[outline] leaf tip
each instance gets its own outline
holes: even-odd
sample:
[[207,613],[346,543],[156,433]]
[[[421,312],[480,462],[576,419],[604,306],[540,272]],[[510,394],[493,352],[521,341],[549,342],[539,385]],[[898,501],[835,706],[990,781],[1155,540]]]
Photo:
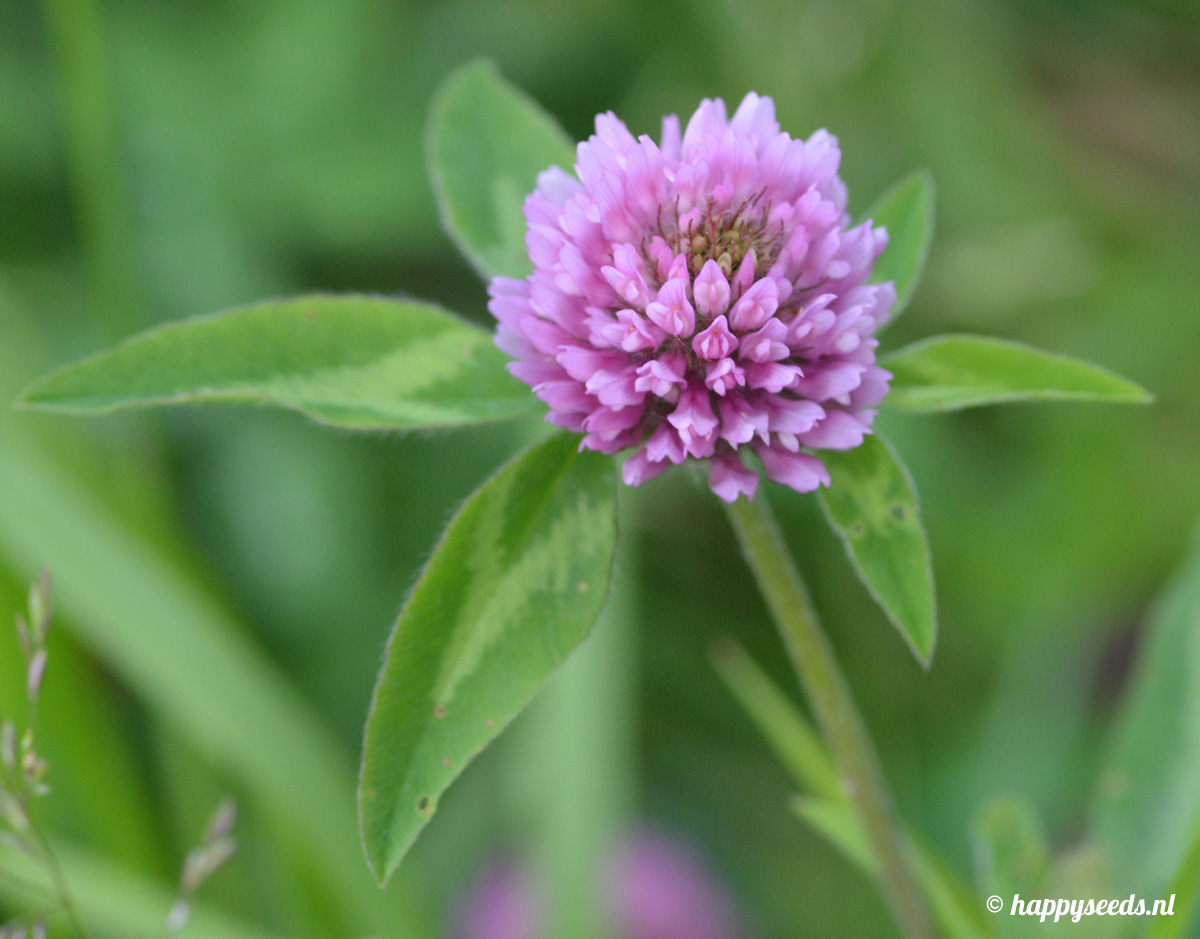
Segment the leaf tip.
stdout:
[[743,653],[741,647],[733,637],[726,634],[721,634],[710,639],[708,646],[709,659],[718,670],[722,671],[732,663],[736,662]]
[[707,650],[710,663],[723,685],[736,696],[740,677],[745,675],[748,670],[754,668],[754,664],[743,646],[732,635],[722,634],[710,639]]
[[358,793],[358,815],[360,840],[367,865],[376,884],[380,889],[384,889],[398,864],[389,862],[385,845],[378,838],[374,837],[368,822],[368,815],[370,811],[370,804],[376,796],[375,790],[361,784]]
[[927,167],[921,167],[913,171],[912,176],[921,182],[927,193],[931,208],[932,208],[936,193],[936,187],[932,171]]
[[436,112],[454,90],[476,77],[491,80],[502,80],[500,69],[492,58],[480,57],[468,61],[454,68],[445,75],[434,94],[431,107],[431,113]]
[[60,372],[56,371],[35,380],[21,391],[14,400],[12,405],[15,410],[26,412],[62,412],[72,409],[55,401],[52,397],[46,396],[45,392],[47,387],[52,385],[55,378]]
[[12,402],[12,407],[17,410],[22,411],[36,410],[39,406],[36,396],[36,390],[39,382],[36,382],[23,390],[22,390]]
[[932,572],[932,559],[926,546],[926,561],[930,579],[929,588],[929,598],[930,602],[928,631],[919,647],[913,646],[914,653],[923,670],[927,673],[931,669],[938,642],[939,632],[937,593]]
[[373,878],[377,887],[381,890],[386,889],[390,876],[387,871],[379,866],[378,861],[367,854],[367,862]]
[[924,671],[927,672],[931,670],[934,655],[936,648],[936,631],[929,643],[927,648],[923,650],[914,649],[914,655]]
[[914,657],[920,665],[923,671],[928,672],[931,668],[937,644],[938,632],[936,597],[933,597],[933,607],[930,612],[929,628],[927,634],[918,635],[912,630],[902,625],[901,619],[891,610],[885,607],[884,611],[888,618],[897,628]]
[[495,60],[487,56],[482,56],[470,60],[457,67],[450,76],[463,76],[473,73],[483,74],[492,77],[498,77],[501,73]]

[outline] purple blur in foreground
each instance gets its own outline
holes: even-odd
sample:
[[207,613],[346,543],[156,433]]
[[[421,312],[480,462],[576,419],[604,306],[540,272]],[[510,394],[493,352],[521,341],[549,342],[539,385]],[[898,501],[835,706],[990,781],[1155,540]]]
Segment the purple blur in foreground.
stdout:
[[[604,911],[619,939],[737,939],[744,934],[735,926],[737,920],[732,900],[698,857],[669,838],[649,832],[641,832],[627,839],[615,856],[601,889]],[[545,930],[545,905],[527,868],[512,861],[490,868],[474,886],[455,920],[454,939],[549,939]]]
[[452,934],[455,939],[541,939],[544,935],[544,910],[535,881],[527,868],[515,861],[511,860],[491,866],[472,886],[467,902],[458,910]]
[[608,883],[608,899],[617,935],[631,939],[733,939],[737,934],[732,901],[698,856],[660,835],[644,832],[628,840],[613,866]]
[[891,283],[865,284],[888,236],[869,222],[850,229],[837,140],[822,130],[803,142],[779,131],[772,100],[751,93],[729,120],[722,100],[704,100],[682,133],[676,116],[664,118],[661,146],[646,136],[636,139],[611,112],[596,117],[596,134],[577,148],[576,178],[555,167],[542,173],[524,208],[533,273],[524,280],[497,277],[491,282],[489,307],[499,322],[496,345],[516,359],[509,369],[551,408],[546,420],[585,436],[582,446],[605,453],[633,451],[623,466],[625,483],[636,486],[688,458],[708,460],[711,488],[727,502],[756,491],[759,476],[742,462],[741,447],[756,451],[769,477],[803,493],[829,483],[826,468],[809,450],[844,450],[859,445],[888,389],[889,374],[875,364],[876,330],[886,319],[896,294]]

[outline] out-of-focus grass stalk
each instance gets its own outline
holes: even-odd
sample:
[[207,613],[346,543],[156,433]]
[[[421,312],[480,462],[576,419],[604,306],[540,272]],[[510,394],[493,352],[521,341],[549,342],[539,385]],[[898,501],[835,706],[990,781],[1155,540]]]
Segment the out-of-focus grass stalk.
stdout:
[[[72,846],[55,843],[66,879],[72,886],[80,912],[98,939],[164,939],[163,921],[172,903],[172,891],[160,880],[113,862],[111,858]],[[183,936],[187,939],[285,939],[294,939],[294,934],[284,933],[235,917],[202,899],[196,903]],[[45,901],[48,888],[44,875],[30,859],[0,846],[0,865],[16,874],[20,881],[0,878],[0,900],[16,905],[41,905]],[[65,936],[60,927],[50,935]]]
[[97,0],[43,0],[55,68],[58,76],[61,119],[67,154],[67,165],[94,304],[108,339],[119,338],[144,324],[143,304],[126,190],[122,175],[102,29]]
[[[588,939],[610,939],[613,933],[601,902],[604,872],[617,838],[628,830],[632,820],[635,784],[636,592],[636,548],[629,525],[623,523],[609,599],[590,639],[574,654],[535,703],[526,732],[525,748],[517,757],[530,760],[532,771],[521,775],[535,791],[524,793],[538,813],[534,854],[542,881],[549,891],[549,935]],[[630,513],[622,511],[622,523]]]
[[36,841],[42,860],[49,875],[62,910],[79,939],[90,939],[91,935],[78,912],[65,876],[53,848],[41,827],[26,807],[26,816],[29,822],[30,829]]

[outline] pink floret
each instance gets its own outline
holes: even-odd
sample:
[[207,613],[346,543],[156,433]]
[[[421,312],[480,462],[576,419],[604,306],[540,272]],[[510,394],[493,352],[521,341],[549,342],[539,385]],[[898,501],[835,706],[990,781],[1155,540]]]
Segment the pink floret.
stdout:
[[876,332],[888,317],[896,293],[891,283],[867,283],[888,234],[870,221],[850,228],[837,140],[823,130],[799,141],[780,131],[771,99],[749,94],[730,120],[722,100],[704,101],[683,130],[674,115],[664,120],[661,144],[632,134],[613,113],[598,116],[595,135],[578,146],[575,178],[557,167],[546,171],[524,205],[533,273],[523,281],[497,277],[490,286],[490,308],[498,322],[496,344],[514,359],[509,369],[549,407],[548,421],[583,435],[582,447],[610,454],[626,452],[625,483],[636,486],[687,459],[707,460],[712,490],[727,502],[756,492],[758,476],[742,462],[746,447],[756,452],[768,477],[803,493],[830,481],[818,451],[855,448],[870,428],[891,376],[875,362]]

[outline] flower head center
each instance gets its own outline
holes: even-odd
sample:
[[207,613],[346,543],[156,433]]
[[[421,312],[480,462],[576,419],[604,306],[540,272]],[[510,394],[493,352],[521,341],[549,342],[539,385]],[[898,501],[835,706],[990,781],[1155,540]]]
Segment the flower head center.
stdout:
[[723,206],[719,197],[710,196],[687,212],[680,213],[677,206],[669,213],[661,213],[657,233],[676,254],[686,256],[690,273],[695,278],[709,259],[715,261],[727,278],[733,275],[753,250],[756,268],[761,272],[770,268],[778,258],[783,242],[782,225],[772,230],[767,223],[771,205],[763,203],[764,191],[759,191],[733,205]]

